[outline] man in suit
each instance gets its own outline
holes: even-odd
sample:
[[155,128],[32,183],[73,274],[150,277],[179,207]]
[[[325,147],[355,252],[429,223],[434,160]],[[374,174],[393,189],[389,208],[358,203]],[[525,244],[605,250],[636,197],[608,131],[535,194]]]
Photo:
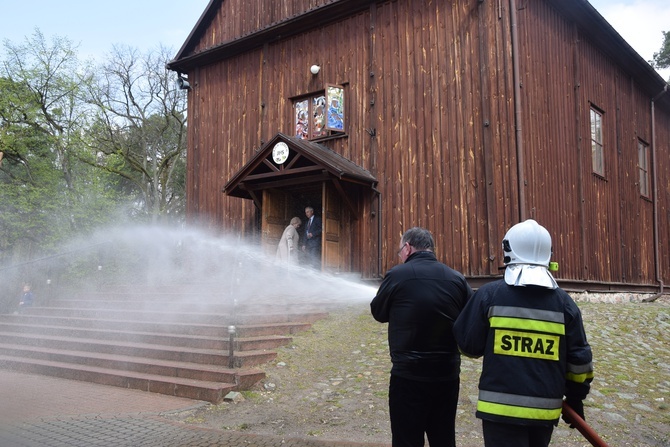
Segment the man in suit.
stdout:
[[322,223],[320,218],[314,216],[314,210],[310,205],[305,208],[306,221],[305,225],[304,236],[301,240],[302,244],[302,249],[305,256],[305,261],[307,265],[316,269],[320,269],[321,265],[321,247]]

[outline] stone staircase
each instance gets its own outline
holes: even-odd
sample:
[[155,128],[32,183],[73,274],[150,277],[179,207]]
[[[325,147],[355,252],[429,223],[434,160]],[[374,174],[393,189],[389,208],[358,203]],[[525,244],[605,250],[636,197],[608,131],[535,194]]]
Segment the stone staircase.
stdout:
[[[228,392],[248,389],[266,376],[258,367],[274,359],[277,348],[291,342],[291,335],[310,328],[312,323],[327,316],[327,312],[303,302],[288,304],[285,300],[269,296],[239,303],[217,292],[200,290],[197,294],[184,287],[145,288],[117,286],[102,292],[88,293],[84,296],[56,300],[24,310],[19,314],[0,315],[0,368],[8,369],[147,391],[219,403]],[[234,335],[229,334],[229,326],[234,326]]]

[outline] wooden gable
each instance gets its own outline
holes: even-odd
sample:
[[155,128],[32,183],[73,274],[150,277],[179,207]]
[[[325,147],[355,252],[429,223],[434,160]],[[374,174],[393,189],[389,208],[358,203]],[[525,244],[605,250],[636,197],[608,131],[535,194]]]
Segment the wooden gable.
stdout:
[[[341,181],[362,186],[368,188],[374,188],[378,182],[374,176],[366,170],[336,153],[325,146],[311,141],[290,137],[279,132],[275,137],[265,144],[248,163],[227,182],[223,189],[224,193],[231,196],[254,200],[258,208],[261,209],[261,195],[257,192],[274,187],[278,189],[315,182],[332,182],[352,211],[356,210],[341,186]],[[282,152],[288,150],[285,160],[275,158],[275,148],[280,148]]]

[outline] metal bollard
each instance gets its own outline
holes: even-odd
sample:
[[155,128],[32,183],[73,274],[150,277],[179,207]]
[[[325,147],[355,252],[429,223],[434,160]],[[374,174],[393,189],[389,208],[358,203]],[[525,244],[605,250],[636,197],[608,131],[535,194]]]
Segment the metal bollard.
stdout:
[[228,325],[229,343],[229,352],[228,367],[230,368],[234,368],[235,364],[234,357],[234,342],[236,330],[236,328],[234,325],[230,325],[229,327]]

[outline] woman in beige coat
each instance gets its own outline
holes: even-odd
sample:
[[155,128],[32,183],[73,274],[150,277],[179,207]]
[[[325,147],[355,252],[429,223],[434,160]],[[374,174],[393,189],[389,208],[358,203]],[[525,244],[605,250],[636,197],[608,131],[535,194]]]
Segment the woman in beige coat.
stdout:
[[277,248],[276,257],[277,261],[283,263],[298,264],[298,247],[299,235],[297,230],[301,225],[301,219],[298,217],[293,217],[290,222],[290,225],[286,227],[280,240]]

